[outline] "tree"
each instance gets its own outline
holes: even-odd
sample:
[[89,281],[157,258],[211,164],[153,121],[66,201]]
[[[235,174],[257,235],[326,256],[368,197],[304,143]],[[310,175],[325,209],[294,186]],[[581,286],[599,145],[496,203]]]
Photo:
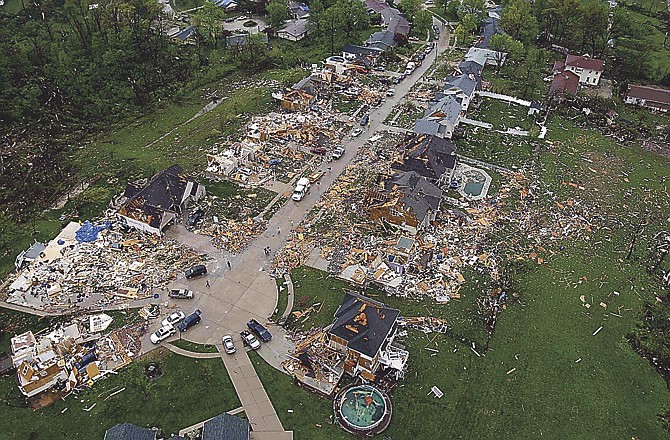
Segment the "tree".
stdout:
[[341,26],[340,27],[342,14],[337,5],[335,5],[325,10],[321,16],[320,25],[322,31],[330,47],[330,53],[335,54],[335,43],[339,38]]
[[211,2],[207,1],[194,15],[194,25],[198,28],[200,33],[204,36],[207,41],[213,44],[216,49],[218,46],[218,42],[223,38],[221,22],[225,16],[223,9]]
[[325,7],[322,0],[311,0],[309,7],[310,9],[308,19],[308,24],[312,33],[318,38],[321,34],[320,22],[322,15],[325,10]]
[[505,32],[509,34],[514,39],[520,41],[525,44],[532,44],[537,37],[539,30],[538,24],[536,19],[532,14],[530,3],[526,0],[513,0],[503,11],[500,21],[500,25]]
[[575,40],[575,36],[579,34],[579,31],[583,17],[581,13],[582,9],[579,0],[546,0],[546,4],[545,8],[542,12],[542,23],[543,33],[549,43],[560,45],[566,45]]
[[508,60],[518,61],[523,56],[524,50],[522,43],[513,39],[510,35],[504,34],[495,34],[490,38],[489,45],[490,49],[500,52],[496,57],[496,61],[497,69],[499,70],[505,60],[505,55]]
[[415,14],[421,9],[423,4],[422,0],[401,0],[399,4],[398,3],[398,8],[405,14],[410,21],[413,21]]
[[543,66],[545,65],[545,57],[542,50],[531,47],[527,47],[523,61],[517,70],[517,78],[519,78],[523,88],[522,96],[527,99],[531,98],[534,91],[538,89],[542,81],[541,75]]
[[346,38],[350,38],[355,30],[359,30],[367,28],[369,24],[369,17],[362,2],[358,0],[338,0],[336,7],[340,14],[341,26]]
[[485,15],[485,0],[463,0],[457,10],[459,18],[462,20],[467,16],[471,15],[475,17],[477,25],[484,19]]
[[606,3],[595,0],[590,0],[582,4],[582,11],[581,9],[582,21],[581,29],[582,33],[581,44],[582,51],[590,54],[595,57],[602,57],[606,49],[608,39],[609,15],[610,9]]
[[268,4],[266,8],[268,13],[268,20],[270,24],[273,28],[277,29],[283,26],[285,22],[289,17],[289,11],[287,2],[284,0],[271,0]]
[[416,13],[413,22],[413,31],[416,36],[420,39],[427,38],[428,32],[432,25],[433,17],[431,13],[425,10],[421,10]]

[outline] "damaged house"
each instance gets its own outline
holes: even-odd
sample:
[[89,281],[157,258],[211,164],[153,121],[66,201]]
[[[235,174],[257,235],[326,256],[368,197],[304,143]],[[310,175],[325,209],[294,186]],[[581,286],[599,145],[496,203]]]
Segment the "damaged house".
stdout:
[[122,205],[117,214],[119,221],[126,225],[145,232],[161,235],[166,227],[186,208],[190,202],[194,202],[205,196],[205,187],[194,181],[184,174],[182,167],[176,164],[157,174],[144,186],[140,185],[135,182],[128,184],[121,200]]
[[328,347],[345,354],[344,371],[352,376],[359,376],[371,382],[382,367],[389,367],[401,373],[405,370],[408,353],[392,344],[398,329],[399,310],[387,307],[382,303],[370,299],[362,295],[352,292],[347,292],[342,303],[336,311],[334,321],[327,333]]
[[424,134],[408,135],[403,141],[400,147],[402,151],[402,161],[397,160],[391,165],[394,170],[406,172],[415,172],[440,186],[444,184],[448,184],[452,179],[457,160],[457,156],[454,154],[456,147],[450,140]]
[[407,231],[414,234],[420,229],[425,227],[435,220],[439,208],[442,192],[440,188],[421,175],[414,171],[397,174],[384,182],[385,187],[384,191],[369,191],[365,198],[370,214],[370,219],[374,221],[382,219]]
[[423,117],[415,122],[413,133],[420,134],[427,134],[441,138],[451,138],[460,120],[462,111],[462,106],[455,96],[445,96],[433,103],[425,112]]

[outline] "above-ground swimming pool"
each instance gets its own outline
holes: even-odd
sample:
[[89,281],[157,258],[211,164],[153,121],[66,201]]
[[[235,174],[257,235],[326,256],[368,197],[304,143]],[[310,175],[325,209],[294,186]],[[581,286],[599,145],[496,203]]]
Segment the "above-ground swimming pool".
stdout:
[[340,392],[334,402],[334,408],[337,418],[344,429],[355,434],[368,435],[379,433],[387,427],[390,421],[391,411],[391,404],[390,399],[386,395],[376,388],[369,385],[357,385],[345,389]]

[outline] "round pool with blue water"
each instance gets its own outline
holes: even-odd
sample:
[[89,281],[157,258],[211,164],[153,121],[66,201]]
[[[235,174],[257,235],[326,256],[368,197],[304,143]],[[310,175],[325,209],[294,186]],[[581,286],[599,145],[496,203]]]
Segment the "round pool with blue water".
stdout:
[[382,431],[387,427],[390,421],[391,413],[391,403],[389,398],[383,392],[372,386],[368,385],[357,385],[346,388],[340,392],[335,400],[334,405],[337,417],[340,424],[344,429],[352,433],[366,436],[373,435]]

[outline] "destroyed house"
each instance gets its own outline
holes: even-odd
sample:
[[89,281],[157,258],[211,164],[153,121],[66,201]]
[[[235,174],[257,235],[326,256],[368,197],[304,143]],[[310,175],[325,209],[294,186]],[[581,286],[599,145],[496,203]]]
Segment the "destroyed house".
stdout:
[[344,370],[351,376],[360,376],[367,380],[374,380],[376,374],[383,362],[384,353],[389,349],[397,330],[397,322],[400,314],[399,310],[390,308],[381,303],[354,292],[348,292],[336,312],[332,326],[328,331],[328,346],[346,355]]
[[118,424],[108,429],[105,433],[104,440],[155,440],[156,438],[157,431],[150,429],[141,427],[128,423],[124,423],[122,424]]
[[402,161],[397,161],[392,164],[392,168],[399,171],[408,172],[414,172],[432,181],[440,183],[447,183],[451,180],[456,163],[456,156],[453,154],[456,148],[454,143],[449,140],[426,134],[419,134],[417,135],[408,135],[403,141],[400,146],[402,150]]
[[384,220],[414,234],[420,229],[429,225],[436,218],[442,194],[441,189],[425,178],[414,172],[401,173],[386,181],[384,191],[370,191],[366,194],[365,198],[370,214],[370,220]]
[[304,111],[308,110],[310,106],[315,100],[315,96],[307,92],[300,90],[293,89],[285,93],[281,98],[281,108],[283,109],[295,111]]
[[205,195],[205,187],[199,184],[183,174],[183,169],[176,164],[155,175],[146,185],[142,186],[135,183],[129,183],[123,195],[121,208],[117,211],[117,216],[123,224],[143,231],[161,235],[166,227],[193,201],[197,201]]

